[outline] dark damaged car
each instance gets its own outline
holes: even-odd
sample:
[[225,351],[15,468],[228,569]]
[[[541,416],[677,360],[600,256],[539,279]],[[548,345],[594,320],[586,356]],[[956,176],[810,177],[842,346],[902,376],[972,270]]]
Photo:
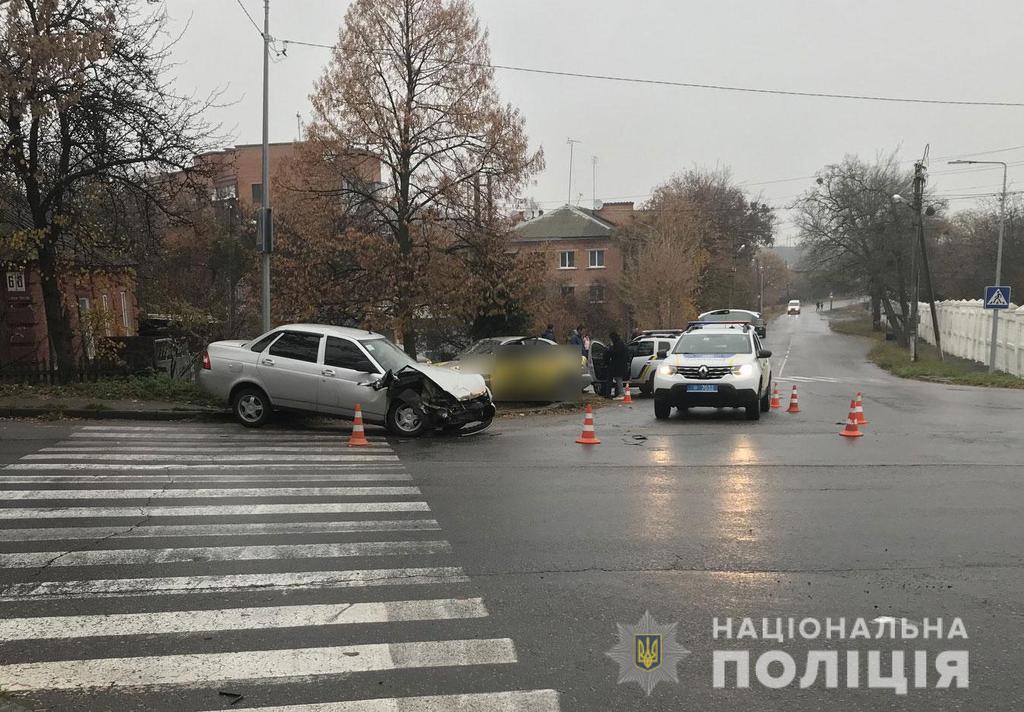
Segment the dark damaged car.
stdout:
[[381,334],[349,328],[315,324],[290,324],[275,329],[251,341],[218,341],[207,346],[197,380],[203,390],[229,403],[237,420],[248,428],[265,425],[275,410],[292,410],[352,419],[356,404],[360,404],[365,422],[383,425],[396,435],[415,436],[436,429],[471,432],[488,427],[495,413],[491,395],[480,375],[459,373],[417,362]]

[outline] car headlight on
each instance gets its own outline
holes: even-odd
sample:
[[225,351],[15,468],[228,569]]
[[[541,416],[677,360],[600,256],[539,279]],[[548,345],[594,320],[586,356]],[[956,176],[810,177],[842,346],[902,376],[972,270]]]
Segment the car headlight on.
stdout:
[[658,368],[658,372],[660,375],[667,376],[673,375],[677,372],[675,366],[668,364],[663,364]]
[[753,371],[753,365],[748,363],[743,364],[732,367],[732,371],[733,375],[744,377],[752,375]]

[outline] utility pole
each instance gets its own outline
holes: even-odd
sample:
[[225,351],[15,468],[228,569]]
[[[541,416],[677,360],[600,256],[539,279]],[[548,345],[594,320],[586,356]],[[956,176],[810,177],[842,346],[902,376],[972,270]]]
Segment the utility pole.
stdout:
[[576,143],[581,143],[581,141],[568,138],[567,142],[570,147],[569,176],[568,182],[567,205],[572,205],[572,200],[573,169],[574,153],[574,147]]
[[[925,286],[929,302],[933,330],[936,348],[940,362],[944,360],[941,345],[941,339],[928,258],[928,254],[924,231],[923,194],[924,184],[926,180],[924,162],[919,160],[915,165],[914,190],[914,207],[917,220],[917,234],[921,256],[921,265],[924,275]],[[914,320],[914,332],[915,338],[917,333],[917,322]],[[917,299],[917,285],[915,281],[915,308]],[[930,214],[934,212],[930,207],[929,209]]]
[[261,202],[258,224],[259,244],[261,255],[261,281],[262,285],[261,302],[261,319],[263,332],[271,330],[271,296],[270,263],[273,235],[270,201],[269,158],[269,59],[271,38],[269,24],[269,0],[264,0],[263,63],[262,169]]
[[592,158],[592,207],[595,211],[598,209],[596,188],[598,159],[595,154]]

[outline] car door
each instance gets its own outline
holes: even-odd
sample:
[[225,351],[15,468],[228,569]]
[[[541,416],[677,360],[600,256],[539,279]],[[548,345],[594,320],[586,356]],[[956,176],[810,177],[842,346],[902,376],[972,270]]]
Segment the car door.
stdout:
[[319,363],[322,335],[317,333],[287,330],[260,356],[257,366],[260,381],[274,405],[311,411],[316,409],[318,384],[321,367]]
[[629,353],[630,360],[629,379],[635,381],[639,376],[644,364],[655,352],[655,341],[650,339],[645,339],[640,341],[634,341],[627,345],[627,349]]
[[[770,358],[756,358],[761,371],[761,382],[762,392],[768,389],[771,382],[772,375]],[[755,358],[765,348],[759,337],[755,333],[752,338],[755,351]]]
[[354,416],[354,407],[358,403],[366,415],[382,419],[386,413],[386,388],[376,392],[369,384],[377,380],[382,374],[381,369],[354,340],[327,335],[318,388],[318,411],[350,417]]

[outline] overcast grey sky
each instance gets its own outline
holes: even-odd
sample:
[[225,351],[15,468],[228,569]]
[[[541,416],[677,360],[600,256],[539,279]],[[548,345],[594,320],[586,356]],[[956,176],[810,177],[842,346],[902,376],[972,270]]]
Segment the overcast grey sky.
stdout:
[[[1020,72],[1024,4],[1018,0],[641,0],[475,0],[476,11],[490,32],[492,61],[502,64],[577,72],[803,91],[974,100],[1024,101],[1024,72]],[[568,136],[577,139],[573,199],[589,206],[592,197],[591,156],[598,156],[597,198],[642,200],[673,172],[693,166],[726,167],[774,206],[783,207],[813,182],[805,177],[851,152],[869,158],[896,148],[911,162],[931,143],[931,187],[950,196],[998,191],[1000,171],[946,166],[945,157],[1017,146],[1015,150],[977,157],[1009,161],[1011,186],[1024,184],[1024,109],[897,104],[750,94],[618,83],[497,71],[497,82],[504,98],[521,107],[532,143],[545,149],[547,168],[527,194],[549,209],[565,202],[568,194]],[[177,29],[192,19],[176,51],[180,87],[202,93],[221,87],[235,103],[212,114],[241,144],[260,141],[261,39],[238,5],[240,1],[261,24],[262,0],[171,0],[167,7]],[[308,117],[308,97],[328,58],[328,50],[291,46],[287,56],[271,66],[271,140],[286,141],[296,137],[296,113]],[[347,0],[271,0],[271,33],[277,38],[333,44],[348,4]],[[970,207],[972,200],[956,199],[953,208]]]

